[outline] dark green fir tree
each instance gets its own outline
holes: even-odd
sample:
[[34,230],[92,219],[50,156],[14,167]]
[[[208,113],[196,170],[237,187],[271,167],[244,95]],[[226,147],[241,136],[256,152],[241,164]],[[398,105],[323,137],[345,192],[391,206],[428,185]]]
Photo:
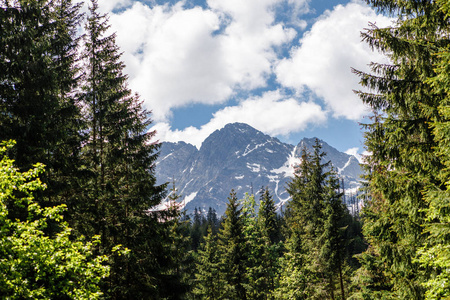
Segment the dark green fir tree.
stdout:
[[[425,211],[425,233],[428,234],[427,240],[423,247],[418,251],[418,257],[422,267],[433,271],[422,284],[426,288],[425,299],[446,299],[450,297],[450,229],[449,225],[450,217],[449,205],[450,193],[450,174],[449,170],[450,162],[450,124],[448,121],[450,116],[449,103],[450,98],[449,79],[450,53],[447,41],[439,45],[438,51],[433,66],[436,73],[428,82],[436,95],[442,95],[442,99],[437,106],[439,117],[435,117],[430,124],[433,131],[434,137],[436,154],[443,166],[437,176],[439,180],[427,186],[424,198],[428,205]],[[448,35],[450,28],[448,24],[450,17],[450,5],[449,1],[440,0],[435,2],[435,7],[445,15],[440,15],[447,26],[439,29]]]
[[245,282],[246,294],[248,299],[265,299],[267,289],[266,286],[267,283],[264,277],[265,273],[262,262],[265,243],[264,245],[262,233],[259,227],[256,210],[256,202],[254,196],[246,193],[242,203],[242,214],[243,226],[245,270]]
[[286,243],[287,250],[282,261],[282,270],[276,295],[284,299],[328,299],[345,298],[343,274],[343,266],[346,259],[345,254],[345,216],[349,214],[342,202],[342,192],[340,192],[339,181],[336,174],[332,169],[329,162],[323,162],[325,154],[318,140],[316,140],[313,153],[308,153],[306,148],[302,149],[301,161],[297,168],[293,179],[287,187],[292,199],[288,205],[287,216],[287,223],[289,230],[289,237]]
[[0,140],[14,140],[18,143],[11,154],[20,170],[29,169],[36,161],[47,165],[42,178],[49,188],[35,197],[42,206],[60,203],[67,203],[72,212],[74,195],[79,194],[78,173],[80,166],[80,150],[82,142],[81,129],[83,128],[80,116],[79,104],[74,92],[79,84],[78,77],[77,57],[78,43],[77,31],[81,18],[79,12],[80,4],[74,4],[69,0],[47,1],[4,1],[0,2],[0,120]]
[[323,233],[318,239],[320,244],[319,253],[320,261],[323,266],[324,273],[328,279],[328,291],[332,299],[345,299],[346,292],[344,286],[344,272],[346,249],[347,244],[345,232],[348,228],[349,224],[347,224],[348,218],[346,218],[349,214],[347,209],[343,202],[343,192],[340,191],[339,179],[332,169],[327,180],[327,190],[326,201],[324,211],[324,222]]
[[193,222],[191,227],[191,231],[190,235],[192,244],[191,245],[192,250],[196,251],[199,249],[202,239],[202,223],[203,216],[202,212],[200,208],[195,207],[194,209]]
[[276,280],[279,274],[279,257],[282,253],[281,232],[279,219],[277,215],[275,204],[273,198],[270,193],[268,187],[260,189],[260,203],[257,218],[257,228],[259,235],[259,242],[260,252],[257,266],[259,271],[259,275],[255,280],[257,292],[258,290],[259,299],[276,299],[273,294]]
[[164,255],[168,258],[163,270],[163,277],[158,288],[161,299],[186,299],[190,295],[193,283],[195,266],[194,265],[193,251],[189,250],[191,243],[189,232],[189,221],[184,218],[185,213],[182,209],[182,205],[179,201],[181,197],[178,192],[175,186],[175,181],[173,181],[172,186],[169,192],[168,201],[169,208],[164,213],[164,225],[167,229],[168,234],[160,237],[162,239],[166,238],[165,244]]
[[167,263],[167,258],[164,254],[164,242],[159,236],[167,235],[166,228],[161,222],[163,213],[152,210],[163,198],[165,187],[156,185],[154,173],[154,165],[157,155],[158,145],[152,142],[153,132],[147,132],[150,122],[148,114],[142,107],[142,103],[137,96],[132,94],[127,85],[127,76],[123,73],[124,65],[120,59],[121,55],[115,41],[115,35],[105,35],[109,27],[107,17],[98,13],[98,1],[92,0],[90,7],[90,13],[86,25],[85,47],[83,55],[85,61],[84,94],[83,98],[89,137],[83,151],[87,174],[84,209],[85,215],[82,233],[89,235],[99,234],[102,240],[100,251],[106,254],[112,254],[112,249],[119,244],[131,250],[129,256],[111,255],[111,275],[108,283],[104,286],[105,294],[114,299],[158,298],[158,285],[162,284],[163,276],[162,266]]

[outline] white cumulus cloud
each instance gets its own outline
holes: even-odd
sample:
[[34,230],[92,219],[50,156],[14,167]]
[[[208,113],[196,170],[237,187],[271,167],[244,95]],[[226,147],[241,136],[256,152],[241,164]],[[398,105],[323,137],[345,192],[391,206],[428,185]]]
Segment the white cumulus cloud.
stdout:
[[209,0],[207,8],[195,7],[185,9],[183,1],[173,5],[155,5],[151,7],[138,1],[118,14],[110,13],[112,31],[117,32],[117,43],[124,52],[123,60],[127,66],[126,70],[130,77],[130,87],[141,95],[149,109],[153,110],[153,118],[158,121],[168,121],[173,108],[185,106],[194,103],[213,104],[224,103],[240,90],[250,90],[266,86],[274,65],[278,60],[276,48],[291,41],[295,36],[295,30],[284,27],[280,24],[275,23],[275,7],[281,0],[250,0],[246,1],[226,0]]
[[183,130],[172,130],[169,123],[165,122],[157,123],[152,129],[157,131],[157,138],[161,141],[185,141],[193,144],[199,148],[206,137],[214,131],[223,127],[229,123],[239,122],[246,123],[255,128],[269,135],[288,135],[292,132],[297,132],[303,130],[310,124],[323,124],[326,120],[326,113],[322,110],[320,106],[311,102],[302,102],[290,97],[286,97],[278,91],[272,91],[264,94],[260,97],[254,97],[243,101],[235,106],[230,106],[216,112],[208,123],[199,128],[193,127],[189,127]]
[[380,26],[386,26],[391,24],[391,20],[386,17],[376,14],[372,9],[358,1],[354,1],[344,6],[339,4],[331,11],[326,11],[321,17],[301,39],[299,47],[292,49],[290,57],[282,60],[276,68],[277,80],[286,87],[295,88],[299,93],[307,88],[323,99],[327,107],[335,117],[343,117],[353,120],[357,120],[365,114],[365,107],[358,97],[351,91],[360,88],[358,84],[359,78],[351,73],[351,67],[365,71],[369,71],[367,65],[372,61],[386,61],[381,55],[373,52],[365,43],[361,42],[360,31],[367,27],[369,22],[375,22]]

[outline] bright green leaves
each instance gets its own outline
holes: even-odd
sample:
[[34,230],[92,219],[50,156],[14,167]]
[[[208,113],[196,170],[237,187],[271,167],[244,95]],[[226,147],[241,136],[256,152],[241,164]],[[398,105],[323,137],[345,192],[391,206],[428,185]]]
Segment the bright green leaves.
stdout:
[[[11,148],[14,142],[0,143],[0,271],[2,275],[0,279],[0,294],[9,299],[21,299],[25,298],[40,299],[50,299],[59,297],[64,295],[73,299],[98,299],[102,294],[99,287],[99,282],[109,274],[109,267],[104,265],[107,257],[94,255],[93,251],[99,241],[97,236],[90,242],[79,240],[73,240],[70,229],[66,223],[62,221],[62,214],[65,210],[65,206],[61,205],[53,207],[42,207],[34,201],[33,192],[46,188],[37,177],[43,171],[44,165],[36,164],[34,168],[26,172],[21,173],[13,166],[13,161],[6,156],[6,150]],[[9,214],[10,210],[18,205],[27,211],[26,220],[11,219]],[[59,230],[50,236],[46,230],[50,223],[58,226]]]

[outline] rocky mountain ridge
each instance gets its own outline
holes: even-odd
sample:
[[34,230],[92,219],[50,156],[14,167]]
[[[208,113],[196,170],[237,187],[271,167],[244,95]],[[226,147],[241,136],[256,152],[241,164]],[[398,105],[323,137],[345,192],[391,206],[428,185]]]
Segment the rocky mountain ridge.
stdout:
[[[181,202],[189,212],[196,206],[206,210],[212,206],[220,216],[225,211],[231,189],[235,190],[238,197],[242,198],[247,193],[252,193],[256,195],[261,187],[268,187],[277,205],[281,206],[290,198],[285,189],[287,182],[292,178],[294,171],[293,165],[300,163],[299,157],[302,147],[312,150],[315,138],[304,138],[296,146],[284,143],[257,130],[246,124],[240,123],[234,123],[214,132],[203,142],[199,150],[193,145],[182,142],[175,143],[167,142],[162,143],[155,171],[158,184],[175,181],[175,185],[181,197]],[[335,168],[343,179],[347,190],[356,190],[359,185],[359,178],[362,173],[358,160],[353,156],[340,152],[321,140],[322,150],[327,153],[325,160],[330,160]]]

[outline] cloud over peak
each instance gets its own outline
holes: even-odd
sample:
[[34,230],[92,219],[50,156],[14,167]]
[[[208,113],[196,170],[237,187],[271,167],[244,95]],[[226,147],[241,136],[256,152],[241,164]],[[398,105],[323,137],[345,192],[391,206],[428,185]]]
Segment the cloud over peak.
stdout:
[[163,122],[156,124],[153,129],[157,130],[157,139],[164,141],[185,141],[193,144],[199,148],[206,137],[216,130],[222,128],[227,124],[236,122],[245,123],[269,135],[282,136],[287,136],[292,132],[303,130],[312,124],[320,125],[326,121],[326,114],[319,105],[311,102],[301,102],[291,97],[284,95],[279,91],[270,91],[259,97],[253,97],[241,102],[235,106],[229,106],[222,109],[213,114],[213,118],[206,124],[199,128],[189,127],[183,130],[172,130],[169,123]]
[[[170,141],[184,140],[198,146],[212,132],[230,122],[244,122],[268,134],[286,136],[318,124],[323,124],[335,118],[358,120],[365,114],[365,107],[351,90],[360,88],[358,84],[359,79],[350,72],[351,66],[367,72],[370,61],[384,61],[382,57],[361,42],[360,32],[370,22],[376,22],[382,26],[390,24],[390,19],[377,14],[360,0],[353,0],[345,5],[340,5],[324,12],[305,33],[306,22],[302,17],[311,12],[309,0],[204,0],[202,6],[188,6],[185,0],[159,6],[156,1],[118,0],[99,0],[101,10],[110,12],[111,32],[117,32],[117,42],[122,50],[131,89],[140,94],[155,121],[159,139]],[[198,128],[190,126],[186,116],[186,129],[172,130],[171,119],[176,108],[187,107],[192,104],[215,105],[220,104],[223,108],[215,112],[209,121]],[[305,91],[309,91],[308,98],[304,98]]]

